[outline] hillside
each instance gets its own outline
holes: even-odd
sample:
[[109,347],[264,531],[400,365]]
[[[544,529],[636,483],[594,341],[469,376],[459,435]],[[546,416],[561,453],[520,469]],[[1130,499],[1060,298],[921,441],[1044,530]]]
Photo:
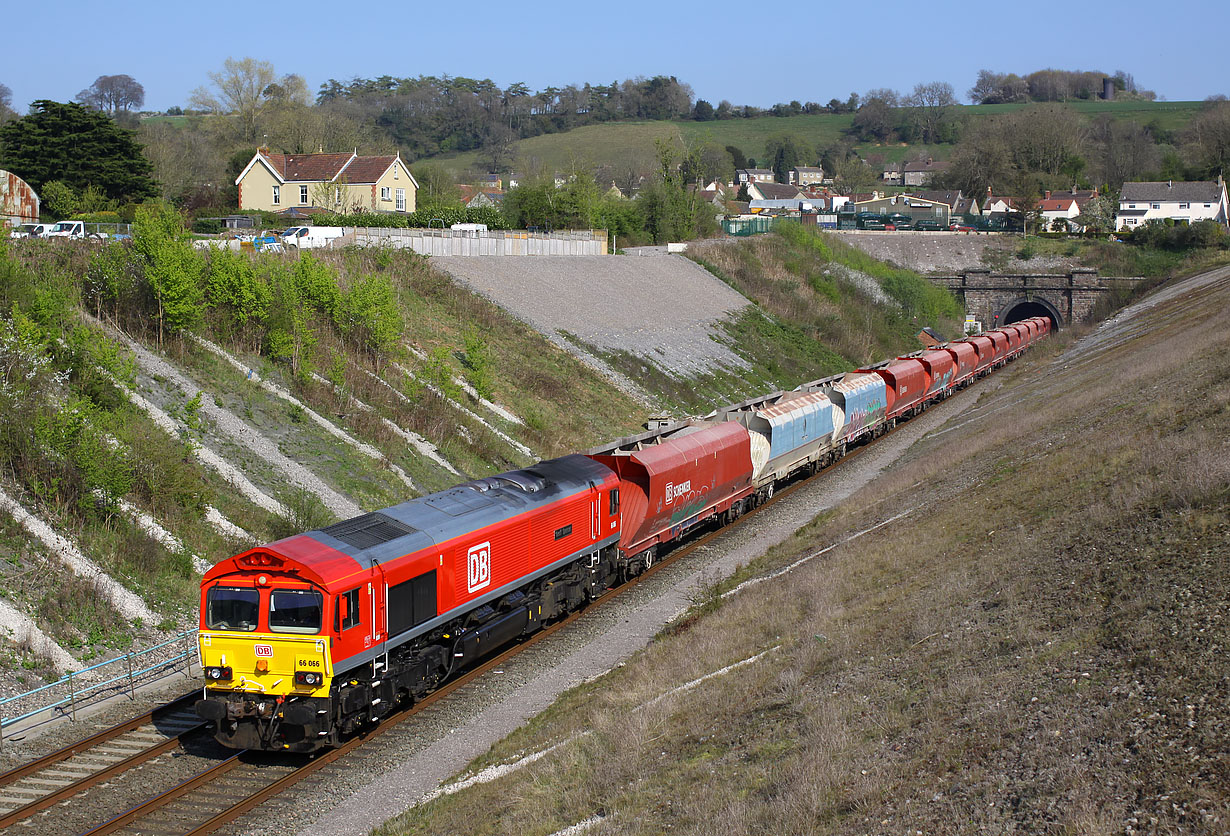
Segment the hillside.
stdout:
[[[1229,616],[1230,414],[1225,357],[1230,339],[1217,323],[1230,301],[1230,267],[1173,283],[1092,331],[1067,331],[962,397],[978,400],[921,441],[879,478],[729,579],[718,577],[692,592],[693,606],[641,652],[578,687],[474,762],[457,781],[379,830],[381,834],[546,832],[901,833],[925,832],[1224,833],[1230,804],[1224,704],[1230,696],[1224,625]],[[820,479],[840,479],[844,463]]]
[[[794,135],[818,151],[840,141],[854,118],[849,114],[818,114],[700,122],[690,121],[618,122],[587,126],[556,134],[547,134],[515,142],[513,155],[527,171],[564,172],[607,164],[616,173],[630,167],[637,170],[650,168],[655,156],[655,140],[679,139],[689,144],[735,145],[748,156],[764,162],[767,139],[783,133]],[[1200,110],[1202,102],[1074,101],[1065,104],[1090,117],[1106,114],[1117,119],[1132,119],[1144,125],[1156,120],[1158,125],[1169,131],[1181,130]],[[485,170],[479,152],[427,158],[456,172]],[[854,146],[860,156],[879,155],[887,162],[898,161],[910,155],[910,147],[900,144],[884,145],[859,143]],[[958,109],[960,116],[974,120],[1026,108],[1028,104],[964,105]],[[933,146],[937,157],[947,158],[951,146]]]
[[[613,346],[602,338],[612,301],[579,290],[584,260],[572,260],[543,292],[599,305],[575,306],[594,326],[560,334],[508,302],[507,309],[457,283],[426,258],[404,251],[350,249],[313,254],[202,253],[179,241],[174,213],[152,210],[140,218],[132,245],[58,241],[0,242],[0,358],[3,362],[0,494],[0,620],[4,665],[17,672],[6,690],[14,693],[129,648],[142,648],[195,623],[198,579],[203,568],[242,549],[481,476],[595,445],[637,430],[651,411],[686,415],[915,348],[916,316],[938,327],[951,326],[956,304],[946,294],[918,297],[926,283],[899,270],[861,279],[836,265],[840,258],[799,227],[752,246],[736,277],[714,277],[674,256],[672,271],[647,273],[646,259],[607,257],[625,276],[669,284],[685,273],[699,283],[688,294],[728,298],[684,342],[723,359],[714,366],[682,364],[678,356]],[[640,402],[608,381],[619,374],[646,395]]]

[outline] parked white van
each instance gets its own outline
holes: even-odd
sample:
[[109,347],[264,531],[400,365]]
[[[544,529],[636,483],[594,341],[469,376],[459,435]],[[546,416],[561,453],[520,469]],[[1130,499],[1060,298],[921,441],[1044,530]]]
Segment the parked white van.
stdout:
[[281,240],[284,246],[291,248],[306,249],[331,247],[333,241],[344,236],[344,229],[340,227],[318,226],[301,226],[290,228],[281,233]]
[[86,237],[86,232],[84,222],[80,221],[63,221],[55,223],[45,234],[46,238],[61,238],[82,239]]
[[32,223],[20,224],[10,232],[10,238],[34,238],[43,237],[47,232],[51,224]]

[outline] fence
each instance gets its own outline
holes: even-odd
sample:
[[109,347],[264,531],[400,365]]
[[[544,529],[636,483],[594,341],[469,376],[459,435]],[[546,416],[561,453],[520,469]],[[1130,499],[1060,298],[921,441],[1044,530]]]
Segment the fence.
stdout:
[[436,256],[533,256],[540,255],[563,256],[604,255],[608,254],[608,240],[606,230],[568,230],[545,233],[522,230],[467,230],[388,228],[371,227],[354,229],[354,243],[366,246],[388,246],[411,249],[423,255]]
[[[44,713],[58,710],[69,715],[75,720],[77,707],[91,701],[127,691],[131,698],[135,698],[135,689],[138,683],[152,674],[178,671],[182,666],[186,675],[191,678],[192,666],[197,653],[196,630],[189,630],[164,643],[136,652],[122,655],[79,671],[71,672],[59,680],[24,693],[0,700],[0,744],[6,728]],[[13,717],[6,716],[10,705],[27,701],[41,702],[49,698],[48,703]],[[101,681],[94,681],[90,674],[111,667]],[[158,661],[150,665],[148,658],[158,653]],[[120,673],[116,674],[114,666],[119,666]]]
[[771,216],[758,216],[749,218],[740,217],[724,219],[722,223],[722,228],[727,235],[742,237],[770,232],[778,218]]

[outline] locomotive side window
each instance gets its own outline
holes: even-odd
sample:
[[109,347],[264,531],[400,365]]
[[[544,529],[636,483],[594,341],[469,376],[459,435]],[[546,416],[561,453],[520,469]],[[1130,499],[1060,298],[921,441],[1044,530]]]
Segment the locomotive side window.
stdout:
[[241,631],[253,631],[257,628],[259,605],[259,591],[252,588],[232,588],[215,586],[209,589],[207,597],[206,614],[206,626],[211,629]]
[[339,603],[344,614],[340,620],[340,627],[343,631],[360,624],[359,594],[360,590],[356,588],[339,596]]
[[612,516],[618,513],[619,507],[619,489],[611,489],[609,496],[609,515]]
[[319,592],[311,590],[273,590],[270,599],[270,629],[275,632],[315,634],[319,632],[322,624],[323,596]]

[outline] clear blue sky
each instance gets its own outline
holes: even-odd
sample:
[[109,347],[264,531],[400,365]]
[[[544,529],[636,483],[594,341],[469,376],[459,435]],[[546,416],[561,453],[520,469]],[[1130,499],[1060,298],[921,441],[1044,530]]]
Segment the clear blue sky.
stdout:
[[1078,3],[900,2],[894,1],[802,4],[739,2],[585,2],[323,3],[311,0],[258,4],[151,2],[102,3],[61,0],[9,3],[2,17],[6,44],[0,55],[0,82],[12,89],[14,109],[23,114],[31,101],[42,98],[67,101],[101,75],[127,73],[145,86],[147,110],[186,104],[191,91],[228,57],[270,60],[279,74],[299,73],[314,93],[327,78],[438,75],[490,78],[501,87],[522,80],[532,89],[665,74],[690,84],[699,98],[762,106],[793,100],[824,102],[880,86],[908,92],[916,82],[947,80],[962,98],[982,68],[1023,74],[1041,68],[1124,70],[1168,100],[1195,100],[1230,91],[1230,64],[1225,41],[1227,6],[1224,0],[1199,0],[1164,7],[1155,2]]

